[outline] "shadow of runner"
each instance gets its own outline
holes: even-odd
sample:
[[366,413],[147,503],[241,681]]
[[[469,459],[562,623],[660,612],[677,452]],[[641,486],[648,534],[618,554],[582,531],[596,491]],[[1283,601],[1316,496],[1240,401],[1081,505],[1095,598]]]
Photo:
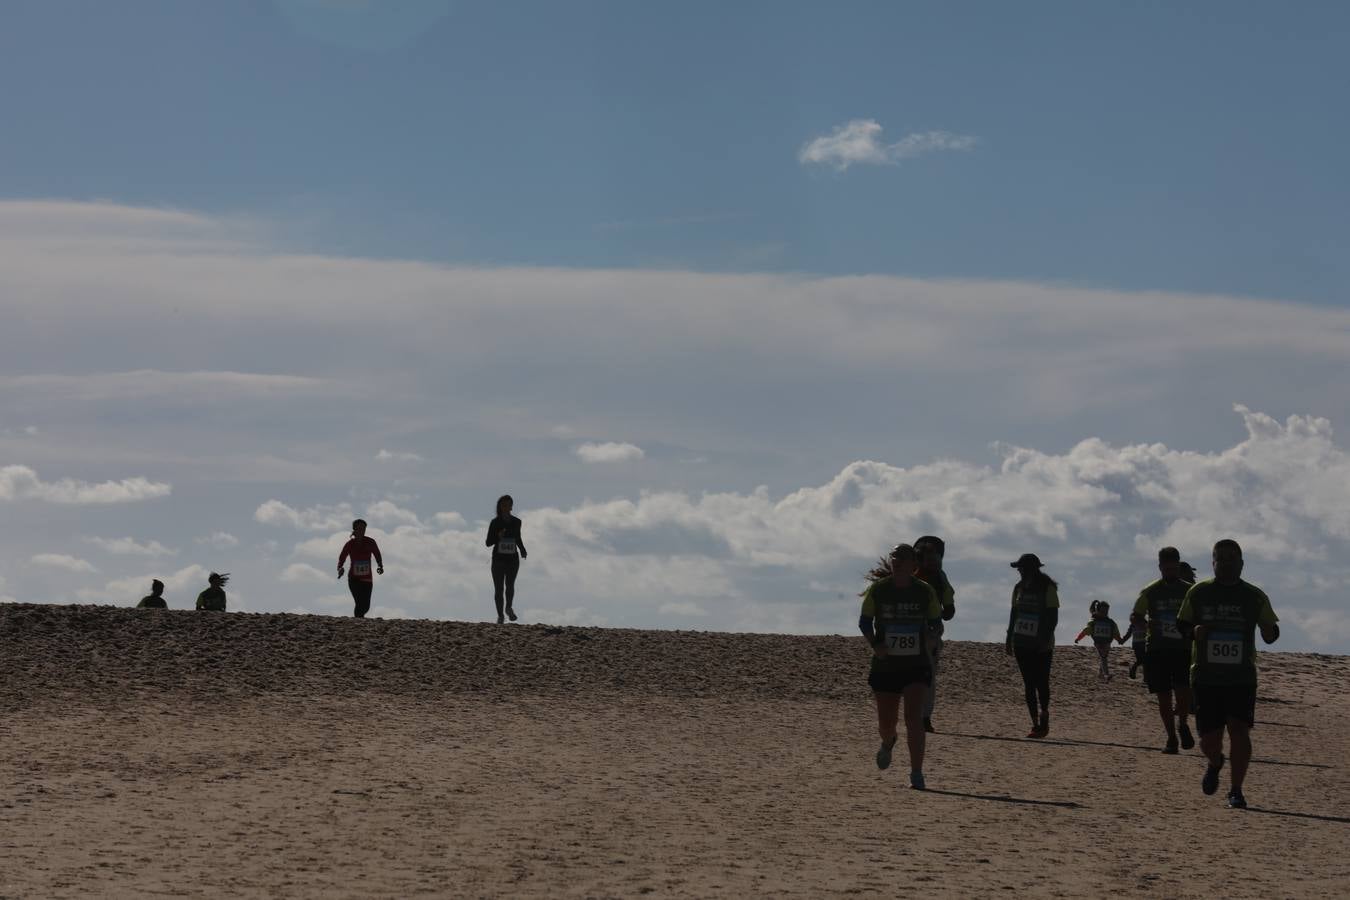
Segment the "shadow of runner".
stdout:
[[[985,735],[949,731],[943,733],[951,737],[1030,744],[1060,746],[1095,746],[1146,751],[1160,755],[1158,746],[1131,745],[1122,743],[1069,738],[1024,738],[1011,736]],[[1327,764],[1285,761],[1266,758],[1253,757],[1252,762],[1267,765],[1321,769],[1332,769],[1336,767]]]
[[971,799],[1027,805],[1049,806],[1070,809],[1080,809],[1085,807],[1076,802],[1064,801],[1040,800],[1014,797],[1003,795],[979,794],[939,789],[927,788],[923,793]]
[[1335,816],[1288,811],[1249,806],[1244,812],[1308,819],[1337,823],[1350,824],[1350,817]]

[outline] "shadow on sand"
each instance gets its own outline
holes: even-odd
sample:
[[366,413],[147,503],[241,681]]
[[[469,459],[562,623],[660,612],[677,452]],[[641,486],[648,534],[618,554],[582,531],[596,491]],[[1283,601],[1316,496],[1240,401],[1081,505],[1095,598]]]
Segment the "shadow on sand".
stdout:
[[[947,736],[969,739],[999,741],[1019,743],[1061,746],[1094,746],[1146,751],[1161,754],[1158,747],[1081,739],[1062,738],[1058,739],[1050,738],[1033,739],[1010,736],[986,735],[956,732],[945,732]],[[1285,761],[1266,758],[1253,757],[1252,762],[1257,764],[1320,769],[1332,769],[1336,767],[1327,764]]]
[[1079,809],[1084,808],[1080,803],[1069,801],[1040,800],[1014,797],[1003,795],[979,794],[929,788],[923,793],[970,799],[1026,805],[1047,806],[1071,809]]
[[1245,812],[1315,820],[1335,823],[1350,824],[1350,817],[1335,816],[1287,811],[1249,806]]

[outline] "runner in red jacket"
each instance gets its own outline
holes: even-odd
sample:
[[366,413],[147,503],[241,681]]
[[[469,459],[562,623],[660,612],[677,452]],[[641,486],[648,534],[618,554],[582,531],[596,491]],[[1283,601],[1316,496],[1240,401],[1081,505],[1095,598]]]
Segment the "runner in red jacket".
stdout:
[[352,535],[342,549],[338,562],[337,574],[340,579],[344,573],[344,564],[350,556],[351,566],[348,585],[355,602],[354,617],[363,618],[369,610],[373,588],[373,576],[371,570],[371,558],[375,560],[375,572],[382,575],[383,570],[381,553],[375,540],[364,535],[368,523],[358,518],[352,524]]

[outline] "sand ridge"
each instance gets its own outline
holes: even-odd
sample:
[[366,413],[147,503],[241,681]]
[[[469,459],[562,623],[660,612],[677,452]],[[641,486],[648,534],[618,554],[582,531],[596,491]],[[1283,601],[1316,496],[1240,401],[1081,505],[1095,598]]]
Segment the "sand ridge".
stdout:
[[1147,896],[1212,896],[1218,879],[1226,896],[1340,896],[1350,869],[1343,850],[1350,835],[1347,704],[1350,658],[1264,652],[1248,813],[1235,813],[1199,793],[1200,757],[1160,755],[1161,728],[1141,683],[1124,677],[1129,650],[1114,651],[1115,682],[1099,685],[1091,647],[1057,648],[1051,738],[1028,742],[1017,669],[999,645],[948,642],[924,795],[904,787],[904,766],[875,770],[875,720],[865,682],[866,649],[858,638],[567,628],[15,604],[0,607],[0,896],[621,896],[986,894],[1028,890],[1038,896],[1093,896],[1125,890]]

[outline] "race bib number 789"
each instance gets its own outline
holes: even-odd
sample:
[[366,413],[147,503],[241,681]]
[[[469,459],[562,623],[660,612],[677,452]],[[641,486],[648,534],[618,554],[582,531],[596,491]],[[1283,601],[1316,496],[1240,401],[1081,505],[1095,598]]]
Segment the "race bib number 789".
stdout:
[[885,634],[885,647],[887,656],[917,656],[920,652],[920,640],[919,625],[898,625],[888,627]]

